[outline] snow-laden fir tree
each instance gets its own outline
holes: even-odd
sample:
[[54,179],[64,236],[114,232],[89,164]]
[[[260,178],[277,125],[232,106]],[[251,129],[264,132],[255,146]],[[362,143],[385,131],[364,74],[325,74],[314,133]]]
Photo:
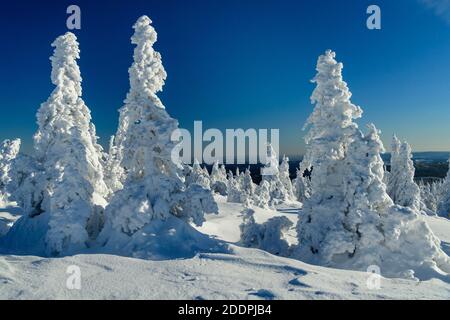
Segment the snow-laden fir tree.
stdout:
[[110,137],[109,146],[109,150],[107,156],[105,164],[105,182],[108,186],[111,191],[108,198],[112,196],[113,193],[123,188],[123,183],[125,175],[125,169],[121,165],[122,153],[123,149],[115,143],[116,139],[114,135]]
[[227,187],[227,202],[236,203],[240,203],[241,199],[241,192],[242,192],[240,183],[239,182],[239,176],[235,177],[231,171],[228,172]]
[[260,184],[256,187],[253,201],[254,205],[263,208],[267,209],[273,207],[273,202],[270,196],[270,183],[264,180],[260,182]]
[[[140,135],[130,134],[130,130],[135,132],[138,126],[142,120],[142,105],[150,103],[162,110],[163,114],[165,108],[159,99],[156,94],[163,90],[167,74],[162,64],[161,54],[153,48],[153,44],[157,41],[157,34],[151,24],[149,17],[142,16],[134,26],[135,32],[131,39],[131,43],[136,45],[134,52],[134,62],[129,71],[131,89],[127,95],[124,106],[118,111],[120,112],[118,129],[111,143],[107,169],[110,182],[118,190],[122,188],[127,176],[130,171],[136,171],[132,167],[135,163],[135,152],[134,145],[140,145],[142,142],[134,140],[140,138]],[[166,128],[169,131],[177,126],[175,123],[175,126]],[[150,134],[156,134],[150,131]]]
[[421,208],[420,190],[414,180],[415,168],[412,159],[411,149],[408,143],[406,142],[401,143],[399,139],[394,134],[392,142],[391,163],[391,168],[387,188],[388,193],[394,203],[403,206],[409,207],[414,210],[420,210]]
[[444,181],[438,180],[429,182],[420,181],[418,185],[420,190],[420,195],[423,206],[423,210],[427,212],[427,214],[432,215],[436,215],[437,209],[438,211],[438,206],[442,198],[442,191],[444,185]]
[[278,157],[272,145],[268,144],[267,146],[266,161],[265,166],[261,169],[262,181],[268,181],[270,188],[270,194],[271,200],[274,204],[289,200],[293,198],[293,194],[288,191],[282,181],[280,177],[280,169]]
[[210,178],[210,183],[211,189],[215,192],[225,196],[226,194],[227,196],[227,175],[226,170],[224,165],[219,165],[219,161],[215,161],[212,167]]
[[311,191],[310,170],[304,168],[304,161],[300,162],[299,168],[296,171],[296,178],[292,181],[293,191],[295,199],[302,203],[311,196]]
[[299,242],[294,254],[304,261],[328,266],[366,271],[369,266],[374,265],[380,267],[382,275],[410,277],[414,274],[420,278],[428,277],[431,273],[450,272],[449,258],[440,248],[440,244],[418,212],[405,207],[395,206],[386,191],[386,187],[383,181],[384,171],[380,153],[384,149],[374,126],[370,126],[367,134],[363,135],[352,120],[361,116],[362,110],[350,102],[351,93],[342,78],[342,64],[336,62],[334,52],[329,51],[319,57],[317,67],[318,72],[313,81],[317,84],[312,96],[315,108],[308,121],[310,128],[305,140],[311,156],[312,172],[311,176],[312,192],[311,197],[305,201],[303,213],[300,217],[297,227]]
[[19,139],[9,140],[9,139],[3,141],[0,148],[0,206],[7,202],[9,197],[8,186],[12,180],[12,165],[14,161],[18,155],[20,148],[21,141]]
[[101,146],[97,143],[97,139],[89,110],[82,99],[81,77],[77,61],[80,52],[77,40],[74,34],[68,32],[55,40],[52,44],[54,52],[51,58],[52,66],[51,80],[55,88],[46,102],[42,104],[37,114],[38,130],[34,137],[34,157],[37,169],[27,179],[32,182],[21,185],[29,192],[29,202],[24,205],[25,215],[14,226],[8,235],[15,245],[42,253],[53,255],[66,254],[80,251],[96,238],[103,222],[102,210],[106,203],[104,198],[109,191],[103,179],[103,166],[104,156]]
[[293,226],[293,223],[287,218],[283,216],[279,216],[271,218],[263,223],[260,224],[255,221],[254,210],[250,208],[246,208],[243,212],[243,222],[240,226],[241,235],[240,239],[240,243],[242,246],[264,250],[275,255],[285,256],[289,254],[289,243],[285,240],[285,235],[289,229]]
[[186,176],[186,183],[188,186],[193,184],[197,184],[202,186],[207,189],[210,189],[211,185],[210,177],[207,171],[204,170],[197,159],[195,159],[191,170],[190,171],[189,175]]
[[[172,161],[171,153],[176,144],[170,140],[171,135],[178,127],[178,122],[169,116],[157,95],[162,88],[166,75],[161,62],[161,56],[153,48],[157,35],[148,16],[141,16],[133,27],[135,31],[131,39],[136,46],[134,50],[134,61],[129,70],[130,78],[130,90],[125,101],[125,105],[120,112],[120,120],[116,143],[121,165],[126,172],[126,178],[123,184],[123,188],[115,193],[105,211],[106,223],[100,238],[112,250],[129,250],[134,252],[140,243],[143,255],[155,253],[161,245],[153,235],[159,233],[155,228],[163,232],[173,228],[180,236],[184,232],[193,235],[196,231],[187,223],[192,222],[200,226],[204,220],[204,213],[217,212],[218,209],[210,191],[195,183],[186,188],[182,174],[182,168],[177,167],[176,162]],[[178,246],[188,245],[190,240],[186,239],[185,244],[179,242]],[[170,243],[165,243],[166,248],[170,247]],[[177,242],[175,237],[171,237],[172,241]],[[197,246],[198,242],[191,245]]]
[[[449,218],[450,220],[450,169],[447,173],[446,177],[443,182],[441,190],[441,198],[439,199],[439,203],[437,207],[437,214],[443,217]],[[450,163],[450,159],[448,162]]]
[[240,202],[244,204],[245,206],[249,206],[253,204],[253,200],[255,196],[255,192],[256,186],[253,181],[251,175],[250,169],[248,167],[242,175],[242,183],[240,188],[241,190],[241,198]]
[[279,176],[280,180],[286,191],[286,195],[288,200],[293,200],[295,199],[292,182],[290,178],[289,165],[289,159],[288,157],[284,155],[281,163],[279,167]]
[[[311,177],[311,173],[313,169],[312,164],[313,159],[314,155],[311,149],[307,148],[304,156],[302,160],[299,164],[299,167],[296,172],[296,177],[293,181],[293,188],[294,194],[297,200],[303,203],[311,196],[312,192]],[[307,130],[309,124],[308,122],[304,124],[303,130]],[[305,140],[308,138],[307,136]]]

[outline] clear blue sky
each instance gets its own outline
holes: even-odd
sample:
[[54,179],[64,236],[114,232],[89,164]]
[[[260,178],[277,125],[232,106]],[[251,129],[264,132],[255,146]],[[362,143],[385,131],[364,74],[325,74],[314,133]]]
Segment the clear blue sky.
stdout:
[[[203,120],[205,128],[280,128],[281,152],[293,155],[304,151],[302,126],[312,109],[309,99],[313,86],[309,81],[314,76],[317,57],[328,48],[336,51],[338,60],[344,62],[344,77],[353,93],[353,101],[364,109],[364,119],[359,123],[373,122],[380,128],[387,147],[393,132],[410,142],[415,151],[450,150],[450,2],[434,0],[333,0],[212,0],[42,1],[17,1],[1,2],[0,37],[2,45],[0,52],[0,139],[21,137],[25,148],[29,150],[36,127],[35,114],[40,104],[46,100],[53,88],[50,81],[50,44],[57,36],[66,32],[66,9],[69,4],[79,4],[82,12],[82,29],[75,32],[79,39],[81,51],[80,65],[83,78],[83,98],[92,111],[94,122],[103,145],[116,130],[119,109],[128,89],[128,68],[132,62],[131,28],[135,20],[143,14],[149,15],[158,33],[157,50],[161,52],[168,77],[164,91],[160,96],[172,116],[178,118],[182,127],[191,129],[194,120]],[[382,30],[369,31],[366,27],[366,7],[371,4],[380,5],[382,14]],[[441,2],[439,9],[432,4]]]

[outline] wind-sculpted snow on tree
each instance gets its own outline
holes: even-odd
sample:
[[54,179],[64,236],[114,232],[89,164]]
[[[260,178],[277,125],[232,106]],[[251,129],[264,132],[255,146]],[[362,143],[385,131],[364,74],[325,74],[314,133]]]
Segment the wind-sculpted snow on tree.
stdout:
[[208,172],[203,169],[200,165],[199,160],[195,159],[193,164],[192,169],[189,174],[189,175],[186,176],[186,183],[188,186],[194,184],[198,184],[202,186],[207,189],[210,189],[211,185],[211,181]]
[[414,210],[420,210],[421,208],[420,189],[414,181],[415,168],[412,160],[411,149],[408,143],[406,142],[401,143],[394,134],[392,143],[391,162],[391,169],[387,187],[388,193],[394,203],[403,206],[409,207]]
[[210,178],[210,182],[211,188],[213,191],[222,195],[227,195],[227,174],[224,165],[219,166],[219,162],[215,161],[212,167]]
[[253,204],[253,198],[254,200],[256,186],[253,181],[251,175],[250,169],[247,168],[242,176],[241,195],[241,200],[240,202],[247,206],[249,206]]
[[126,170],[126,179],[123,184],[123,188],[115,193],[106,209],[106,224],[100,238],[109,248],[120,248],[136,241],[146,233],[142,230],[150,229],[157,225],[163,227],[172,223],[185,230],[189,229],[188,221],[200,225],[204,220],[204,213],[217,212],[218,208],[210,192],[195,182],[186,188],[181,169],[172,160],[171,153],[176,144],[170,140],[171,135],[178,127],[178,122],[169,116],[160,100],[156,94],[162,89],[166,75],[161,62],[161,56],[153,48],[157,35],[148,16],[141,16],[133,27],[135,31],[131,39],[136,46],[134,52],[134,61],[129,70],[130,78],[130,90],[125,101],[125,105],[121,110],[116,146],[120,150],[121,166]]
[[94,126],[91,122],[90,112],[81,97],[82,93],[80,71],[76,61],[79,57],[79,49],[76,37],[71,32],[55,39],[52,45],[55,49],[51,59],[52,65],[51,81],[56,86],[48,100],[42,104],[37,114],[38,130],[34,137],[34,151],[35,171],[28,176],[29,183],[24,183],[22,187],[30,189],[29,201],[24,207],[26,215],[10,230],[11,238],[26,239],[32,236],[26,234],[34,231],[37,243],[24,243],[20,245],[40,248],[42,243],[46,254],[57,255],[80,251],[96,238],[103,221],[102,210],[106,203],[104,198],[108,191],[103,179],[103,155],[101,146],[97,144],[97,139]]
[[[286,189],[285,185],[281,179],[279,161],[278,156],[272,146],[269,144],[267,147],[266,163],[261,171],[262,177],[262,181],[267,181],[270,187],[270,192],[271,202],[274,204],[293,199],[293,193]],[[286,162],[285,166],[288,165]]]
[[289,254],[289,243],[285,240],[284,235],[293,225],[293,224],[287,217],[281,216],[274,217],[261,224],[256,223],[254,216],[254,210],[248,208],[243,210],[243,222],[240,226],[241,236],[240,243],[242,246],[264,250],[275,255],[285,256]]
[[395,206],[385,190],[383,164],[380,153],[384,150],[377,131],[373,125],[369,126],[369,131],[366,135],[362,134],[353,120],[361,116],[362,110],[350,102],[351,94],[341,76],[342,64],[336,62],[334,52],[329,51],[319,57],[317,67],[318,72],[314,80],[316,87],[311,98],[316,107],[308,121],[310,128],[306,138],[306,142],[313,169],[311,174],[312,194],[304,203],[304,211],[298,222],[297,229],[299,243],[294,253],[297,257],[307,262],[342,268],[365,270],[372,265],[377,265],[384,276],[395,276],[410,277],[414,274],[420,278],[429,277],[431,273],[450,272],[449,258],[440,248],[440,244],[418,212],[405,207]]
[[255,205],[262,208],[272,208],[273,204],[272,200],[270,196],[270,184],[266,181],[262,180],[260,184],[256,187],[253,201],[254,205]]
[[[450,219],[450,169],[447,173],[446,177],[442,183],[441,188],[440,196],[438,200],[437,213],[440,216]],[[448,162],[450,163],[450,159]]]
[[1,145],[0,150],[0,203],[8,201],[9,193],[7,188],[13,179],[12,176],[12,164],[18,155],[20,148],[21,142],[19,138],[14,140],[4,140]]
[[428,211],[427,214],[432,215],[436,215],[438,210],[438,206],[443,198],[443,188],[445,185],[445,181],[439,180],[428,182],[419,181],[420,195],[424,209]]
[[113,193],[123,188],[123,184],[125,175],[125,169],[121,165],[122,154],[123,150],[120,146],[116,145],[116,140],[115,136],[111,136],[109,144],[109,148],[105,165],[105,182],[108,186],[111,192],[108,198],[112,196]]
[[310,197],[311,193],[311,183],[309,175],[306,174],[309,173],[309,169],[303,169],[302,164],[303,163],[300,163],[300,167],[296,170],[296,177],[292,182],[294,197],[299,201],[303,203],[304,201]]
[[294,200],[295,196],[294,195],[292,182],[290,178],[289,167],[289,158],[284,155],[282,161],[282,162],[279,167],[279,176],[280,180],[286,191],[286,196],[288,200]]

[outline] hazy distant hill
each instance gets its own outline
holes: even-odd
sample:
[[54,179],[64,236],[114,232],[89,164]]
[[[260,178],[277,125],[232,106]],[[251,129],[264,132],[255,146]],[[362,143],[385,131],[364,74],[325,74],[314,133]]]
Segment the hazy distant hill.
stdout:
[[[416,179],[433,178],[444,178],[448,170],[448,160],[450,156],[450,152],[413,152],[413,159],[416,170]],[[261,165],[252,165],[242,164],[240,165],[225,165],[227,171],[231,170],[235,173],[237,167],[242,173],[246,168],[250,168],[253,180],[258,183],[261,179],[260,172]],[[292,179],[296,177],[296,171],[299,166],[299,162],[302,160],[302,156],[289,156],[290,160],[290,175]],[[382,158],[385,163],[388,170],[390,170],[390,153],[382,154]],[[210,172],[211,167],[207,166],[207,167]]]

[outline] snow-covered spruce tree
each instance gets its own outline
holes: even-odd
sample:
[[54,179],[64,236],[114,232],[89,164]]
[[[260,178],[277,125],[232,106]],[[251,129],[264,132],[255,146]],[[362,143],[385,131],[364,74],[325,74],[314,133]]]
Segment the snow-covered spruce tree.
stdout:
[[288,157],[284,155],[281,163],[279,167],[279,176],[280,180],[286,191],[286,195],[289,201],[290,200],[294,200],[295,198],[293,191],[293,187],[292,182],[290,178],[289,165],[289,159]]
[[228,172],[227,187],[227,202],[236,203],[240,203],[241,199],[241,191],[242,193],[241,187],[239,181],[239,176],[235,177],[234,177],[232,172],[230,171]]
[[110,193],[108,198],[112,196],[112,194],[119,190],[123,188],[123,183],[125,175],[125,169],[121,166],[121,162],[123,149],[116,145],[116,139],[114,135],[110,137],[109,145],[109,149],[105,165],[105,177],[104,179],[110,190]]
[[130,78],[130,90],[125,101],[125,105],[121,110],[118,139],[117,144],[122,156],[121,165],[126,171],[126,179],[123,184],[123,188],[115,193],[105,211],[106,223],[99,240],[106,245],[106,249],[142,256],[157,256],[183,251],[184,253],[200,246],[199,240],[208,238],[203,237],[190,226],[189,221],[201,226],[205,213],[217,212],[218,209],[210,191],[195,183],[186,188],[181,172],[171,157],[171,153],[176,144],[170,140],[171,135],[178,127],[178,122],[169,116],[156,93],[162,89],[166,75],[161,62],[161,57],[153,48],[157,35],[148,16],[141,16],[133,27],[135,31],[131,39],[136,46],[134,52],[134,61],[129,70]]
[[256,186],[253,181],[251,175],[250,169],[248,167],[242,175],[241,195],[241,199],[240,202],[247,206],[249,206],[253,204],[253,199],[255,195],[255,192]]
[[[302,160],[299,164],[299,167],[296,172],[296,177],[293,182],[294,194],[297,200],[303,203],[311,196],[312,192],[311,177],[311,173],[313,169],[312,165],[314,154],[313,152],[314,150],[310,148],[307,148],[304,156]],[[303,130],[306,130],[308,128],[309,122],[304,124]]]
[[422,209],[429,215],[436,215],[438,208],[440,202],[442,197],[442,190],[444,185],[444,181],[439,180],[428,182],[420,181],[418,185],[420,190],[420,195],[423,207]]
[[294,197],[299,201],[303,203],[304,201],[310,197],[311,193],[311,187],[310,174],[309,176],[310,171],[309,169],[305,169],[303,165],[305,164],[302,160],[299,167],[296,171],[296,177],[292,182]]
[[307,262],[328,266],[366,271],[369,266],[377,264],[384,276],[395,276],[427,278],[433,273],[450,272],[449,258],[440,248],[440,244],[418,212],[405,207],[395,206],[387,193],[383,179],[384,171],[380,153],[384,149],[374,126],[369,126],[369,132],[364,136],[359,130],[353,119],[360,117],[362,110],[350,102],[351,94],[341,76],[342,64],[336,62],[334,52],[329,51],[319,57],[317,67],[318,75],[313,79],[317,86],[311,98],[316,107],[308,121],[310,128],[306,138],[307,147],[312,157],[312,196],[305,201],[303,213],[298,222],[297,229],[299,243],[294,250],[294,255]]
[[406,142],[401,143],[394,134],[392,142],[391,163],[391,170],[387,187],[388,193],[394,203],[402,206],[409,207],[414,210],[420,210],[421,208],[420,189],[414,181],[414,176],[415,170],[412,158],[411,149],[408,143]]
[[260,183],[256,188],[253,200],[254,205],[263,208],[272,208],[273,206],[273,202],[271,201],[270,192],[270,184],[266,181],[262,180]]
[[256,248],[263,250],[276,255],[285,256],[289,254],[289,243],[285,240],[284,235],[294,224],[287,218],[283,216],[274,217],[261,224],[256,223],[254,216],[254,210],[247,208],[243,210],[243,222],[240,226],[241,235],[240,244],[245,247]]
[[[446,177],[443,182],[441,188],[440,197],[439,202],[437,208],[437,214],[440,216],[445,217],[450,219],[450,170],[448,170]],[[448,162],[450,163],[450,159]]]
[[219,166],[219,162],[215,161],[212,167],[210,178],[210,185],[212,190],[217,193],[221,195],[226,196],[227,194],[227,174],[224,165]]
[[210,189],[210,183],[211,185],[210,177],[207,171],[204,170],[200,165],[199,160],[195,159],[193,164],[192,169],[189,174],[189,175],[186,176],[186,183],[188,186],[193,184],[197,184],[202,186],[207,189]]
[[269,144],[267,147],[266,163],[261,171],[262,177],[262,181],[268,181],[270,188],[270,192],[271,202],[275,204],[291,199],[292,199],[293,195],[288,192],[280,178],[280,169],[279,165],[278,156],[272,146]]
[[47,101],[41,105],[37,115],[38,130],[34,137],[34,157],[37,169],[28,178],[32,181],[22,185],[31,191],[28,203],[25,207],[25,216],[18,221],[9,232],[7,238],[18,246],[33,253],[57,255],[79,252],[95,239],[103,222],[102,210],[106,203],[104,198],[108,191],[103,179],[103,160],[102,148],[98,145],[94,126],[91,122],[90,112],[81,97],[82,93],[80,71],[76,61],[79,57],[79,47],[75,35],[69,32],[57,38],[52,44],[55,49],[51,58],[52,66],[51,80],[56,87]]
[[20,148],[21,142],[19,138],[14,140],[4,140],[1,145],[0,150],[0,206],[3,206],[3,203],[8,202],[9,194],[7,188],[13,179],[11,176],[12,172],[12,164],[18,155]]

